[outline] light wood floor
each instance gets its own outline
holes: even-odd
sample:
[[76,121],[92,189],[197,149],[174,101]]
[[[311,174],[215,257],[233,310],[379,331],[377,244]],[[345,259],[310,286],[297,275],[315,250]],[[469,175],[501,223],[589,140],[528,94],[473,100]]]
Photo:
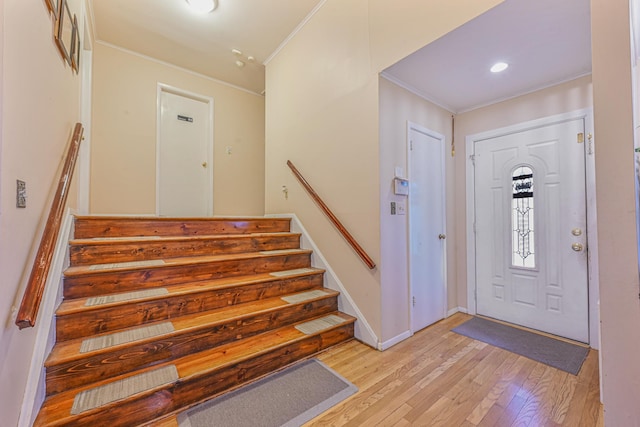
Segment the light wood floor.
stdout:
[[569,374],[506,351],[454,333],[450,329],[467,320],[470,316],[459,313],[421,331],[385,352],[379,352],[354,340],[324,352],[318,358],[359,387],[358,393],[310,422],[305,426],[443,426],[448,427],[465,426],[572,426],[580,427],[603,426],[602,408],[599,399],[598,356],[596,351],[591,350],[578,376]]

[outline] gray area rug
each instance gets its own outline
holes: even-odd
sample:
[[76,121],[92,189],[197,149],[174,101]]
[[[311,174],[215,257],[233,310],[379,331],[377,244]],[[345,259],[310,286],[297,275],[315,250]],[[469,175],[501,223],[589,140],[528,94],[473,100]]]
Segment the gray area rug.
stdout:
[[475,317],[451,330],[465,336],[487,343],[575,375],[579,372],[589,350],[588,348],[555,339],[478,317]]
[[193,408],[179,415],[178,420],[180,427],[257,427],[289,427],[300,426],[353,394],[357,391],[357,387],[316,359],[311,359],[297,364]]

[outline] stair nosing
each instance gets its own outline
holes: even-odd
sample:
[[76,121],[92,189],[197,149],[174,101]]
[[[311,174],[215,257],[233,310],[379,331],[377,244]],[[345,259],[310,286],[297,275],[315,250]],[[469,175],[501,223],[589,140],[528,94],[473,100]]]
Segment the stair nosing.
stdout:
[[286,236],[301,236],[301,233],[293,232],[260,232],[258,233],[217,234],[197,235],[175,236],[170,235],[166,236],[161,235],[141,236],[105,237],[71,239],[69,244],[73,246],[82,245],[107,245],[112,243],[125,241],[147,243],[163,241],[180,242],[178,241],[219,240],[246,239],[261,237],[275,236],[279,237]]
[[[272,312],[276,312],[283,309],[306,304],[313,302],[338,297],[340,292],[327,288],[320,288],[329,294],[316,297],[303,301],[292,303],[285,302],[283,305],[270,307],[254,311],[250,311],[203,324],[194,325],[163,334],[128,342],[83,353],[78,352],[69,357],[60,359],[54,363],[50,363],[49,358],[52,356],[57,344],[54,347],[44,364],[45,368],[82,359],[86,357],[93,356],[119,350],[131,346],[144,344],[158,340],[173,337],[183,333],[187,333],[201,329],[205,329],[214,327],[220,324],[239,320],[256,315],[266,314]],[[145,323],[134,327],[125,328],[93,335],[91,337],[99,337],[122,331],[135,329],[141,326],[150,326],[162,323],[169,322],[190,317],[195,317],[214,313],[222,309],[215,309],[204,312],[201,312],[174,318]],[[62,341],[60,343],[77,343],[81,344],[85,337]],[[273,301],[283,298],[280,296],[263,299],[262,301]],[[241,308],[254,302],[237,304],[234,308]],[[307,291],[303,291],[282,295],[284,296],[302,293]]]
[[[296,337],[292,339],[249,354],[246,354],[232,361],[227,361],[213,367],[206,368],[185,376],[180,375],[180,369],[178,368],[179,377],[176,383],[183,382],[206,376],[210,374],[216,370],[220,370],[235,364],[241,363],[277,350],[332,330],[339,329],[354,323],[357,319],[347,314],[335,311],[339,316],[345,318],[345,322],[326,329],[311,335],[306,335],[299,331]],[[176,365],[179,360],[189,357],[193,357],[197,354],[219,351],[221,347],[237,345],[237,342],[233,342],[218,347],[189,355],[180,358],[116,376],[97,382],[90,384],[90,386],[83,386],[49,396],[45,400],[42,406],[45,407],[49,401],[62,399],[61,395],[74,396],[83,391],[151,370],[172,364]],[[175,383],[171,383],[132,395],[126,399],[143,398],[147,395],[151,395],[158,391],[172,387]],[[100,412],[113,406],[120,400],[84,412],[79,416],[86,416],[92,413]],[[268,331],[259,335],[270,334],[276,335],[282,330],[286,328],[290,328],[294,329],[294,323],[283,327]],[[56,422],[65,422],[65,420],[72,420],[77,418],[77,415],[67,415],[63,418],[59,418]],[[331,313],[327,313],[317,317],[322,317]],[[346,342],[354,338],[352,337],[342,342]],[[64,402],[64,400],[57,404],[59,405]]]
[[146,270],[152,270],[193,265],[199,265],[224,261],[230,261],[250,259],[254,259],[292,255],[301,255],[314,253],[309,249],[295,248],[297,249],[286,249],[291,253],[278,253],[270,254],[260,253],[266,251],[250,252],[244,252],[233,254],[206,256],[184,257],[171,258],[164,260],[160,258],[158,261],[164,261],[163,265],[134,266],[119,268],[100,269],[90,270],[91,265],[101,265],[97,264],[75,266],[67,268],[63,273],[65,278],[71,278],[96,275],[137,271]]
[[[158,296],[150,296],[131,300],[88,306],[84,305],[76,309],[69,310],[65,310],[65,302],[70,302],[85,300],[94,297],[104,296],[113,294],[96,295],[91,297],[86,297],[70,299],[61,303],[56,312],[56,316],[60,317],[74,315],[80,313],[85,313],[118,306],[143,302],[148,302],[203,292],[207,292],[247,286],[273,281],[277,281],[306,276],[314,276],[320,274],[324,274],[327,270],[309,267],[312,271],[293,274],[285,277],[279,277],[271,276],[270,273],[265,273],[227,278],[202,281],[192,283],[210,283],[211,285],[198,288],[192,288],[171,292],[172,287],[184,286],[185,284],[161,286],[169,290],[169,294]],[[233,279],[232,282],[216,285],[214,282]]]

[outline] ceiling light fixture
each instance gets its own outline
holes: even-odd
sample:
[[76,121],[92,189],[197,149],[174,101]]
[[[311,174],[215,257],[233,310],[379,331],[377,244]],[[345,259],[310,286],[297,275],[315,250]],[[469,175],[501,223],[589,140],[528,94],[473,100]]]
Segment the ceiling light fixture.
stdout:
[[490,69],[490,71],[493,73],[497,73],[501,72],[505,70],[509,67],[509,64],[504,62],[496,62]]
[[217,6],[217,0],[186,0],[190,7],[196,11],[202,13],[208,13],[214,10]]

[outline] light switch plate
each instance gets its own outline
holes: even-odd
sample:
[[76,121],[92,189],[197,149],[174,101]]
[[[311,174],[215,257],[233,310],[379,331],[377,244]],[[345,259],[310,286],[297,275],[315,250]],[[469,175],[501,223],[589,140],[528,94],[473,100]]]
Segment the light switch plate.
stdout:
[[19,208],[26,208],[26,181],[16,180],[16,207]]

